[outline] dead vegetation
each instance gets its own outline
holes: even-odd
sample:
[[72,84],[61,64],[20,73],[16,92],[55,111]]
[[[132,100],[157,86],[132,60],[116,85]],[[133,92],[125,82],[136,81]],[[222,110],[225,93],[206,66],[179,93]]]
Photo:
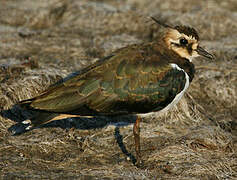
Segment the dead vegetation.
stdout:
[[[0,109],[5,112],[0,117],[0,179],[54,179],[59,178],[66,179],[237,179],[237,171],[237,67],[236,63],[237,57],[237,27],[236,16],[237,4],[235,0],[221,1],[197,1],[183,0],[178,2],[174,0],[164,1],[138,0],[117,1],[55,0],[51,1],[9,0],[1,3],[0,10]],[[188,92],[178,105],[170,112],[163,114],[153,114],[144,118],[141,127],[141,145],[145,167],[141,169],[136,168],[132,163],[134,159],[134,145],[132,133],[132,124],[135,120],[130,117],[118,117],[110,119],[105,117],[87,118],[75,118],[56,121],[18,136],[11,136],[8,129],[29,114],[18,109],[7,110],[20,100],[33,97],[52,84],[71,73],[95,61],[116,49],[129,44],[150,40],[156,36],[158,27],[146,18],[151,15],[160,17],[172,24],[183,24],[193,26],[199,31],[203,46],[216,55],[216,61],[210,62],[200,58],[195,60],[197,72]]]

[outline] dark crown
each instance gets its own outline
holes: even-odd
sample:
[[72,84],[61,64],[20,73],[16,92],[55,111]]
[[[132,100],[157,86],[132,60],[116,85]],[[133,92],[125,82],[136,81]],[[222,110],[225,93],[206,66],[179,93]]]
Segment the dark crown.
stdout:
[[[182,33],[188,36],[194,37],[198,42],[199,38],[197,31],[193,28],[186,26],[175,26],[174,29],[178,30],[180,34],[181,33]],[[162,22],[154,17],[152,17],[150,18],[156,22],[156,23],[166,28],[173,28],[173,27],[164,23],[165,22]]]
[[198,42],[199,38],[197,31],[193,28],[186,26],[175,26],[174,28],[180,32],[178,33],[182,33],[188,36],[194,37]]

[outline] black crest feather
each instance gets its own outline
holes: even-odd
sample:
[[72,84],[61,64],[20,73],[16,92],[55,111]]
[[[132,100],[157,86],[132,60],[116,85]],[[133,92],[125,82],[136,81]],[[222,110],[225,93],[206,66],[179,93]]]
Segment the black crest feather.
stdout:
[[199,40],[199,37],[197,31],[193,28],[186,26],[175,26],[175,29],[179,31],[181,33],[185,34],[185,35],[194,37],[196,40]]
[[159,20],[154,17],[149,17],[158,24],[166,28],[172,28],[172,27]]

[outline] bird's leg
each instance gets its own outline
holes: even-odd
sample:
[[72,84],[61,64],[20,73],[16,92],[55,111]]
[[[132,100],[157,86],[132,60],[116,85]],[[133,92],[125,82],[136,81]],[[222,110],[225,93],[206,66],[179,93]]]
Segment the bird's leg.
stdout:
[[140,146],[140,121],[141,119],[138,115],[135,124],[134,122],[133,131],[135,143],[135,148],[137,159],[136,164],[140,164],[141,162]]

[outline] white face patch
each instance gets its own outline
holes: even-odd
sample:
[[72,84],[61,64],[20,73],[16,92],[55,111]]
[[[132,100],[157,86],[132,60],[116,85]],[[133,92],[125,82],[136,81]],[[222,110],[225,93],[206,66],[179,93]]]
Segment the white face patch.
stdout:
[[[198,41],[192,36],[188,36],[182,33],[180,33],[175,29],[170,29],[166,35],[166,36],[165,40],[168,47],[170,49],[174,51],[179,55],[184,58],[188,59],[191,63],[193,58],[199,56],[197,52],[195,50],[197,49],[198,45]],[[192,53],[188,52],[187,46],[177,46],[176,44],[180,45],[180,39],[182,39],[182,38],[186,39],[188,42],[188,44],[192,44]]]
[[192,46],[192,49],[195,50],[197,49],[198,45],[197,41],[196,43],[195,41]]
[[188,36],[182,33],[181,32],[181,36],[188,40],[189,41],[198,41],[194,38],[196,37],[190,36]]

